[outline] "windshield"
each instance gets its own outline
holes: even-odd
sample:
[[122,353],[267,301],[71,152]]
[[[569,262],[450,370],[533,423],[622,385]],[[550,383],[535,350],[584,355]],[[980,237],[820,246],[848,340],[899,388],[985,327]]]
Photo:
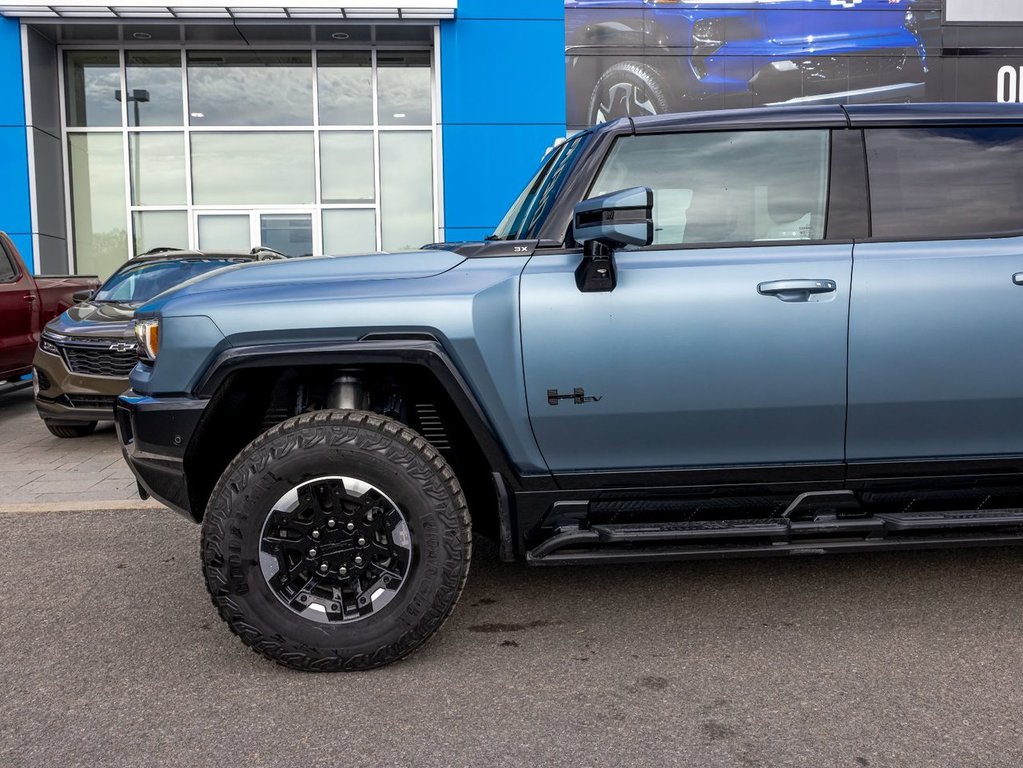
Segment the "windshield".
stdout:
[[128,264],[108,279],[92,299],[96,301],[142,303],[190,279],[219,268],[239,263],[248,263],[251,259],[237,257],[233,258],[196,258],[160,261],[145,261]]
[[576,137],[564,143],[545,160],[540,170],[529,183],[520,195],[490,238],[496,240],[509,240],[526,239],[535,235],[538,227],[545,219],[559,192],[569,177],[571,168],[590,134],[586,133]]

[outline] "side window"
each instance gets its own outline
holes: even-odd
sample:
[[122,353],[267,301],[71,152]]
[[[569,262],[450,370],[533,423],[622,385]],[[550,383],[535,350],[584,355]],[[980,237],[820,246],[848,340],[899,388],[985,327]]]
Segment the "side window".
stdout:
[[822,240],[824,235],[827,194],[829,135],[828,130],[790,130],[786,131],[741,131],[630,136],[618,138],[590,193],[592,197],[635,186],[649,186],[654,192],[654,245],[728,243],[781,240]]
[[7,246],[1,238],[0,241],[0,282],[6,282],[12,280],[16,275],[16,271],[13,264],[13,260],[7,250]]
[[999,235],[1023,231],[1023,127],[977,127],[868,129],[866,135],[872,218],[872,233],[875,238],[935,239],[949,237]]

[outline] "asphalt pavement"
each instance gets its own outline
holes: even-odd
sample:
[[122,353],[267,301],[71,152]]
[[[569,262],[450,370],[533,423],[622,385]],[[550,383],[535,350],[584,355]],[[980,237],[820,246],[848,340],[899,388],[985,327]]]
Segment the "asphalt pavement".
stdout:
[[5,545],[0,569],[0,765],[4,768],[71,766],[359,766],[813,766],[1019,766],[1023,760],[1021,656],[1023,647],[1023,550],[1001,549],[706,562],[651,566],[540,569],[499,564],[490,548],[480,546],[465,593],[451,620],[419,653],[388,668],[348,675],[318,675],[282,669],[248,651],[220,622],[201,583],[197,527],[165,510],[0,514]]

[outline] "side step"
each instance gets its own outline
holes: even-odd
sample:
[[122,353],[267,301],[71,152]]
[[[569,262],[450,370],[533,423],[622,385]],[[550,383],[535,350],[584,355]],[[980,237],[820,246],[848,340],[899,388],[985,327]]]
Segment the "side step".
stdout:
[[861,517],[824,516],[804,521],[776,518],[640,524],[607,524],[563,528],[526,554],[528,563],[537,565],[594,562],[610,563],[797,554],[817,554],[868,549],[885,550],[1023,544],[1023,508],[982,511],[887,513]]

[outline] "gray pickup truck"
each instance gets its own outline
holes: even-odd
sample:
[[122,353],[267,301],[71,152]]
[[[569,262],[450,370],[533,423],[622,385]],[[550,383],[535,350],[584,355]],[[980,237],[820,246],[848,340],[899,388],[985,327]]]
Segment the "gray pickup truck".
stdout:
[[583,133],[553,151],[487,242],[440,245],[413,253],[316,259],[229,268],[162,295],[136,312],[141,359],[116,407],[124,454],[146,491],[202,526],[202,564],[212,600],[231,629],[256,651],[286,666],[314,670],[365,669],[396,660],[420,646],[450,615],[468,574],[473,528],[496,540],[502,557],[534,564],[599,563],[1023,543],[1023,109],[1009,105],[795,107],[617,120]]

